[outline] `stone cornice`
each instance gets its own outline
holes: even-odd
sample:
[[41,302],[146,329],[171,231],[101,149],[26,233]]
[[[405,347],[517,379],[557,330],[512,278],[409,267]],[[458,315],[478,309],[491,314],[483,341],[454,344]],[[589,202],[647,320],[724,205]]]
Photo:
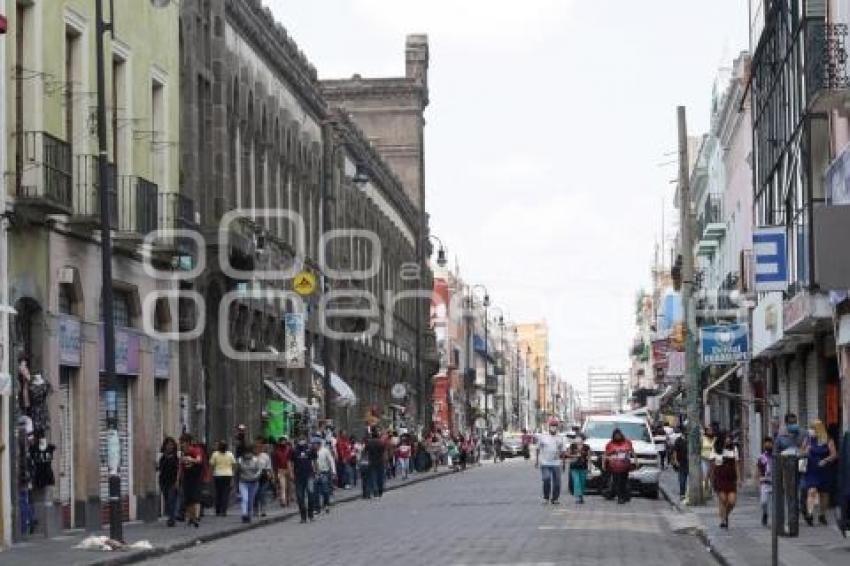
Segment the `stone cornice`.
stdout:
[[260,0],[235,0],[226,2],[226,15],[229,21],[246,41],[264,58],[267,65],[282,76],[286,80],[314,114],[321,119],[327,114],[327,106],[321,92],[321,88],[316,70],[281,24],[277,22],[269,9],[262,6]]
[[368,169],[370,178],[375,180],[382,193],[395,208],[412,229],[414,233],[419,233],[422,229],[420,215],[404,190],[401,181],[385,162],[360,129],[350,118],[346,111],[340,108],[333,108],[329,117],[329,121],[333,128],[335,133],[353,156],[364,166]]
[[351,79],[341,79],[321,80],[320,85],[323,94],[329,100],[339,100],[349,98],[362,98],[385,99],[404,97],[417,99],[423,109],[428,105],[428,90],[418,80],[400,77],[396,78],[363,78],[355,74]]

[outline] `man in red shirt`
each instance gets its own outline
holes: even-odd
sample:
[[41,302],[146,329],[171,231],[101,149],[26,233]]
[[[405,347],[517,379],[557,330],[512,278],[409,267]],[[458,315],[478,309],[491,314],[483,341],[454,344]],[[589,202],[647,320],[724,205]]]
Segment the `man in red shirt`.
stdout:
[[336,447],[338,461],[337,468],[340,478],[340,487],[348,490],[351,486],[352,468],[351,470],[352,448],[346,432],[342,431],[339,436]]
[[287,507],[292,499],[292,487],[289,469],[289,463],[291,459],[292,452],[292,448],[286,437],[280,437],[272,453],[272,461],[276,476],[278,487],[279,500],[281,507]]
[[606,446],[605,453],[605,468],[612,477],[612,488],[611,497],[616,496],[620,505],[630,501],[629,475],[634,457],[634,451],[631,441],[625,437],[620,428],[613,430],[612,439]]

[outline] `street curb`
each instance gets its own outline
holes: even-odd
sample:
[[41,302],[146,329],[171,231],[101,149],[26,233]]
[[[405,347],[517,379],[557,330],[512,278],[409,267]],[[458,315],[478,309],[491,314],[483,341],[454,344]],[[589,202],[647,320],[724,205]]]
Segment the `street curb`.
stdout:
[[[247,524],[237,524],[230,528],[225,529],[147,550],[133,551],[129,553],[90,562],[88,566],[116,566],[132,564],[174,553],[207,543],[219,540],[286,521],[299,515],[297,510],[292,510],[273,517],[269,517],[253,521]],[[422,472],[419,477],[410,479],[403,483],[387,486],[385,492],[394,491],[409,486],[454,474],[454,470],[441,472]],[[361,497],[358,492],[345,495],[334,500],[334,506],[360,500]],[[467,468],[468,471],[476,468]]]
[[697,537],[702,543],[708,547],[709,551],[716,560],[723,566],[735,566],[735,564],[725,553],[721,545],[716,544],[714,537],[707,531],[698,516],[689,509],[682,503],[677,495],[669,492],[668,488],[659,482],[660,491],[665,500],[680,513],[693,515],[697,520],[697,526],[693,535]]

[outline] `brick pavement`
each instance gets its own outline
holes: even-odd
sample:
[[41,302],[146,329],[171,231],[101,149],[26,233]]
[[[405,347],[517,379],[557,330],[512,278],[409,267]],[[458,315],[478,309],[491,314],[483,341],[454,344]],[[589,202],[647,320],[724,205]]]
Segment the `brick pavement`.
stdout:
[[[166,528],[164,520],[153,523],[129,523],[124,526],[125,540],[130,543],[147,539],[154,547],[154,551],[108,552],[79,550],[72,548],[89,535],[108,535],[108,530],[96,533],[84,533],[80,531],[71,531],[50,539],[36,538],[14,545],[11,549],[0,552],[0,564],[31,565],[41,566],[50,564],[78,566],[94,564],[113,564],[137,562],[146,556],[157,553],[166,553],[177,549],[202,543],[284,521],[279,528],[285,531],[292,527],[290,519],[297,515],[297,507],[293,505],[286,509],[281,509],[275,501],[268,505],[268,516],[247,525],[241,523],[238,506],[232,506],[227,517],[215,517],[209,509],[198,529],[188,528],[181,522],[172,528]],[[441,471],[437,473],[412,474],[409,481],[389,480],[386,488],[392,490],[425,480],[431,480],[451,472]],[[359,483],[357,489],[335,491],[335,502],[344,502],[357,499],[361,493]]]
[[541,505],[539,473],[526,462],[519,460],[498,465],[492,465],[464,474],[448,476],[387,494],[381,501],[357,501],[339,507],[313,525],[284,524],[258,529],[153,560],[153,565],[235,565],[284,563],[288,565],[357,565],[392,564],[440,566],[529,564],[533,565],[566,564],[598,566],[632,565],[705,566],[717,564],[695,536],[674,533],[680,515],[665,502],[637,498],[624,507],[591,495],[586,505],[577,507],[565,493],[562,506]]

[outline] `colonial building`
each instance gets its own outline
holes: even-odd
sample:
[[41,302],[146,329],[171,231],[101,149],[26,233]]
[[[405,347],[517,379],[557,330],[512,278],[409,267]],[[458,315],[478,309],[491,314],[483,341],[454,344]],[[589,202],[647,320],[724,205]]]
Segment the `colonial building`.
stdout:
[[427,35],[409,35],[406,40],[404,77],[364,78],[356,74],[350,79],[322,80],[322,91],[329,104],[345,109],[383,159],[397,175],[408,198],[414,205],[418,217],[414,229],[415,250],[420,273],[415,287],[422,292],[422,297],[414,302],[415,332],[414,357],[417,361],[411,384],[412,406],[421,417],[423,423],[431,423],[430,406],[431,377],[439,370],[434,334],[429,324],[430,293],[433,287],[431,272],[425,261],[431,251],[429,242],[428,217],[425,209],[424,112],[428,104],[428,77],[429,55]]
[[[155,519],[160,509],[154,465],[163,435],[177,433],[178,368],[176,347],[163,338],[177,323],[165,295],[176,288],[168,271],[175,251],[172,241],[158,239],[149,260],[142,255],[142,239],[152,231],[185,226],[193,221],[192,203],[179,194],[178,131],[179,82],[177,9],[173,5],[159,10],[146,2],[130,7],[117,2],[115,14],[105,14],[113,29],[105,36],[109,179],[99,179],[96,128],[96,39],[94,1],[56,1],[50,2],[7,2],[9,28],[4,77],[8,78],[4,110],[8,129],[2,146],[6,152],[5,187],[12,211],[9,235],[9,301],[15,308],[10,349],[17,374],[13,384],[14,421],[18,429],[2,440],[11,450],[13,483],[29,487],[13,499],[16,531],[28,506],[33,506],[39,521],[36,533],[49,536],[62,527],[99,528],[107,510],[106,429],[102,305],[100,193],[110,191],[110,222],[114,237],[113,281],[118,391],[116,398],[121,455],[119,467],[124,519]],[[51,448],[36,456],[52,463],[54,480],[31,469],[25,455],[43,434]]]
[[[205,302],[183,299],[180,319],[188,331],[206,320],[199,337],[182,342],[181,391],[181,425],[209,441],[231,438],[236,424],[246,424],[250,435],[298,434],[325,417],[344,427],[362,427],[366,421],[412,424],[421,418],[422,383],[417,367],[425,352],[421,338],[426,322],[419,301],[399,295],[432,280],[421,259],[422,242],[427,230],[420,200],[411,198],[398,174],[346,113],[335,109],[314,69],[282,27],[258,1],[185,1],[181,3],[183,109],[181,170],[185,193],[198,201],[200,230],[205,244],[205,270],[181,286],[202,296]],[[349,293],[339,301],[351,308],[375,308],[344,330],[356,336],[340,339],[329,334],[326,298],[332,293]],[[318,287],[302,297],[294,292],[293,276],[302,270],[314,274]],[[404,393],[393,398],[390,390],[400,382]],[[376,245],[354,229],[377,235]],[[380,128],[387,117],[376,116],[373,125]],[[368,272],[356,275],[345,272],[352,269]],[[364,333],[376,323],[376,333]]]

